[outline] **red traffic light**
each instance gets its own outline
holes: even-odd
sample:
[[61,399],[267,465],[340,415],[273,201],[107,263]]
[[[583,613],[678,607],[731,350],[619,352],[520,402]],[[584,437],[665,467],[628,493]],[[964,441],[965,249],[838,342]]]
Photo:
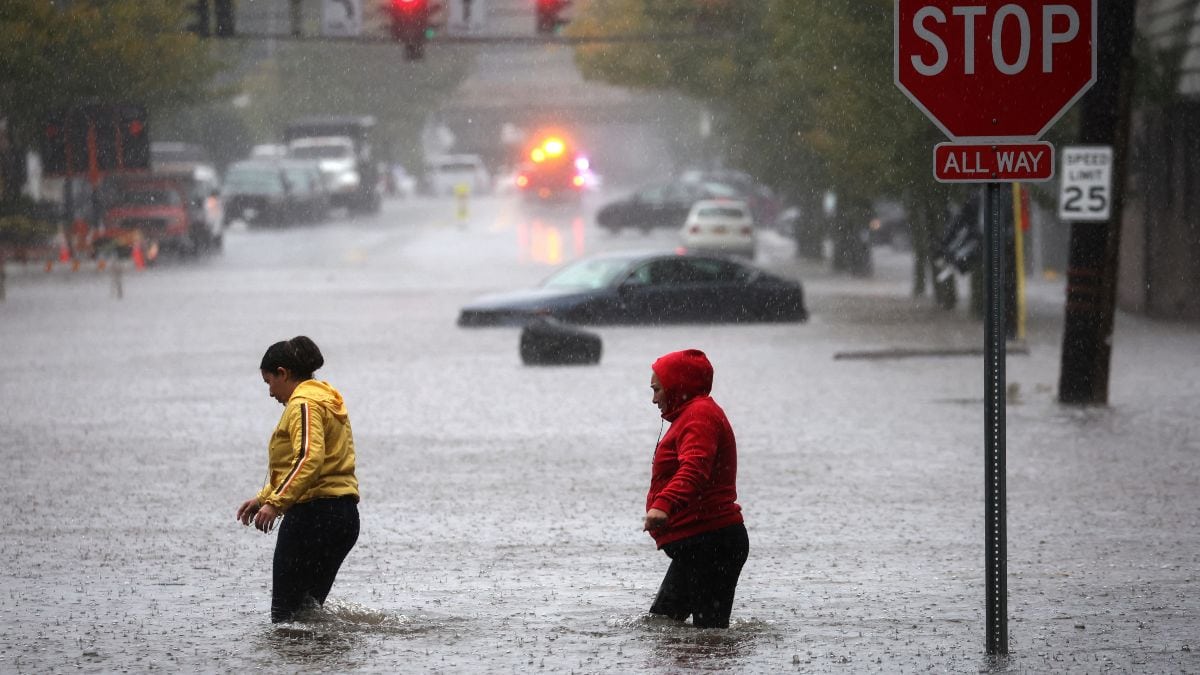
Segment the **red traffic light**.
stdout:
[[570,4],[572,0],[536,0],[536,29],[538,33],[552,33],[565,24],[566,20],[560,16],[562,11]]

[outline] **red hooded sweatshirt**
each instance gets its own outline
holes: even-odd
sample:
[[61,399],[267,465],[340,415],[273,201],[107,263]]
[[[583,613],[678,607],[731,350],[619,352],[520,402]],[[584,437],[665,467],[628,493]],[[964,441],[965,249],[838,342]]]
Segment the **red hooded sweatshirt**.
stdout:
[[665,413],[662,417],[672,424],[657,446],[653,460],[651,482],[646,502],[647,509],[656,508],[668,514],[667,525],[651,532],[659,548],[676,541],[743,522],[741,508],[736,502],[737,455],[734,434],[724,412],[710,396],[714,368],[701,350],[690,349],[668,354],[658,359],[652,366],[662,388]]

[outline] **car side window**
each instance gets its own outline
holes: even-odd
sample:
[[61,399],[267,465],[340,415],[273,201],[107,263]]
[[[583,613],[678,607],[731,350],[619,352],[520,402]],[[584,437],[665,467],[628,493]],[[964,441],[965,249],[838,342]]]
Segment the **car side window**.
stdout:
[[703,262],[710,265],[712,277],[712,281],[724,283],[747,283],[753,278],[753,271],[746,267],[731,262],[718,260],[708,260]]
[[651,284],[653,279],[653,267],[654,263],[646,263],[634,269],[623,282],[623,285],[640,286],[645,286]]
[[672,185],[665,190],[665,199],[669,201],[680,202],[693,202],[701,196],[693,187],[691,184],[681,184],[677,183]]
[[637,192],[635,196],[636,201],[655,204],[663,202],[665,190],[663,186],[653,186]]
[[712,272],[696,265],[694,261],[681,258],[674,258],[655,261],[649,264],[651,283],[658,286],[677,286],[711,281]]

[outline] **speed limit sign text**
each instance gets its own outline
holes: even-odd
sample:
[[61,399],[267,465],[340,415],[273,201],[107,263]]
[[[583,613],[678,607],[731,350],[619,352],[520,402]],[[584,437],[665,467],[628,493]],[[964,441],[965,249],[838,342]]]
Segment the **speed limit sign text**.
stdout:
[[1106,221],[1110,219],[1111,211],[1112,175],[1112,148],[1105,146],[1089,147],[1065,147],[1061,153],[1061,185],[1059,197],[1059,219],[1069,221]]

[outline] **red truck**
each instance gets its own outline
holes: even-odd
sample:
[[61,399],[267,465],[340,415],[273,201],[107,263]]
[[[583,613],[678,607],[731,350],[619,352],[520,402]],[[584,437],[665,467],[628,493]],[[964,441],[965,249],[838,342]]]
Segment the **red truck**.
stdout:
[[118,250],[127,250],[140,243],[146,258],[152,260],[165,247],[180,253],[193,254],[219,248],[222,242],[222,219],[215,183],[210,187],[203,178],[187,173],[109,177],[100,192],[103,211],[101,221],[92,238],[93,248],[98,251],[115,246]]

